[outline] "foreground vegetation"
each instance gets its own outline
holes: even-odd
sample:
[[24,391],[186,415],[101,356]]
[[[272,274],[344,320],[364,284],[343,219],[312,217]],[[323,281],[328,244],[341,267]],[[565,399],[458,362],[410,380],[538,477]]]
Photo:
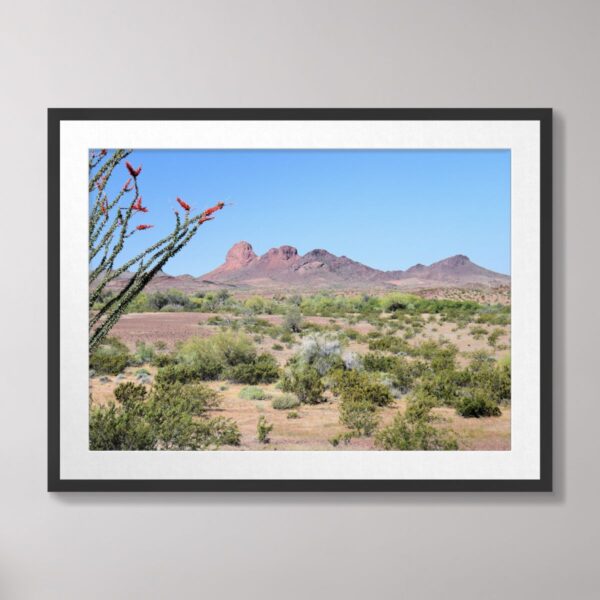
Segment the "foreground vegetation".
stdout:
[[[510,361],[505,340],[510,319],[510,307],[455,300],[429,299],[414,295],[394,293],[381,296],[350,296],[319,294],[310,296],[234,297],[226,290],[189,297],[179,292],[141,294],[135,310],[194,311],[214,314],[206,324],[212,330],[208,337],[193,336],[174,347],[164,343],[138,343],[134,352],[117,338],[107,338],[90,356],[90,369],[95,377],[124,379],[123,372],[134,368],[137,382],[118,385],[110,402],[100,405],[92,401],[90,416],[90,445],[91,449],[170,450],[197,450],[239,446],[242,440],[236,422],[218,415],[222,395],[230,385],[243,384],[236,398],[263,411],[263,404],[295,421],[321,406],[335,406],[340,424],[329,438],[330,448],[364,443],[383,450],[457,450],[465,443],[448,423],[448,409],[459,419],[497,419],[510,405]],[[254,441],[267,449],[277,443],[277,426],[260,413],[255,422]],[[452,327],[453,341],[435,333],[441,326]],[[478,350],[459,349],[464,340],[477,340]],[[329,317],[329,321],[317,323],[310,317]],[[269,315],[281,316],[275,324]]]

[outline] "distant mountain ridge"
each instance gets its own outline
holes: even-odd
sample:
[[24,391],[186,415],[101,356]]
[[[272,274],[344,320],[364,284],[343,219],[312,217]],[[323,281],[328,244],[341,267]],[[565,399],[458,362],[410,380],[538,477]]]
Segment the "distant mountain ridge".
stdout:
[[[370,267],[345,256],[337,256],[324,249],[314,249],[301,256],[295,247],[286,245],[271,249],[262,255],[257,255],[249,242],[240,241],[230,248],[222,265],[200,277],[188,275],[172,276],[161,271],[148,285],[148,291],[176,289],[189,293],[217,286],[245,289],[303,289],[307,290],[330,289],[348,290],[353,289],[421,289],[451,287],[464,288],[492,288],[510,285],[510,277],[484,268],[474,263],[465,255],[452,256],[429,265],[417,264],[406,270],[384,271]],[[108,287],[119,288],[125,285],[129,277],[126,273]]]

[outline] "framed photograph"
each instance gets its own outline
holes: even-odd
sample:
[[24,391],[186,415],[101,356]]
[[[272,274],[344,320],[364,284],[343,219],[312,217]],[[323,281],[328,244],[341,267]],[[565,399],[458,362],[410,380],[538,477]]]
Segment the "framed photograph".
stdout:
[[49,185],[49,306],[48,489],[52,491],[552,491],[552,109],[50,109],[48,147]]

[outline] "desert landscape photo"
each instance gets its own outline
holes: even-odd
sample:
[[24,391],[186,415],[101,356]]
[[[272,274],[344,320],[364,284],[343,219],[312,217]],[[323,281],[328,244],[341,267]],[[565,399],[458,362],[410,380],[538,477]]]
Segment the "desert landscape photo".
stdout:
[[511,448],[511,403],[510,154],[504,151],[234,150],[163,151],[94,149],[90,151],[90,354],[89,437],[91,450],[347,451],[476,450],[503,451]]

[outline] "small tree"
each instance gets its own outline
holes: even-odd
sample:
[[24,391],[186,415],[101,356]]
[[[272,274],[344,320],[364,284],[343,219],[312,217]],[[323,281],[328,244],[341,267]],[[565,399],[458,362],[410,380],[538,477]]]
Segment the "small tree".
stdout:
[[[213,214],[225,205],[221,202],[199,213],[193,213],[189,204],[177,197],[177,201],[185,213],[183,217],[176,210],[173,229],[169,234],[152,244],[132,258],[120,263],[119,259],[128,238],[151,228],[149,224],[132,225],[137,214],[148,212],[139,191],[139,179],[142,167],[135,168],[128,162],[124,163],[130,177],[117,193],[110,197],[106,191],[108,183],[115,174],[115,170],[132,151],[118,148],[111,153],[105,150],[91,152],[89,160],[89,193],[92,199],[89,217],[89,284],[90,288],[89,301],[90,310],[100,302],[100,308],[90,313],[89,328],[89,346],[90,352],[104,339],[126,309],[167,262],[189,243],[202,225],[213,218]],[[132,274],[123,287],[110,296],[106,294],[107,286],[126,273]],[[125,199],[125,205],[119,205]]]

